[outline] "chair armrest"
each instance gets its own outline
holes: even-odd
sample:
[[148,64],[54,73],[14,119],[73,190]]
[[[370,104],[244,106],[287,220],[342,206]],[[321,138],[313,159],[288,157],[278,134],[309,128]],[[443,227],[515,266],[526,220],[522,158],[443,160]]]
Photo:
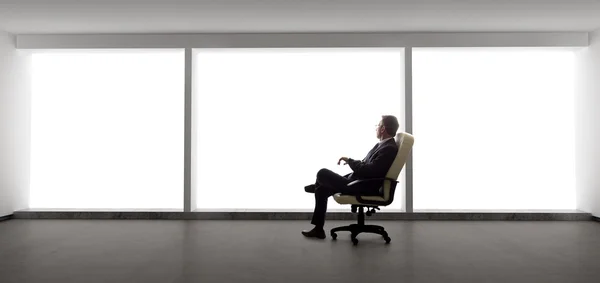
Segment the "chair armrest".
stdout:
[[386,180],[397,183],[399,182],[395,179],[384,177],[386,178],[380,178],[362,179],[353,181],[347,184],[347,186],[352,186],[358,184],[369,182],[381,181],[382,182]]
[[[351,182],[346,186],[352,186],[358,184],[370,182],[382,182],[386,180],[387,180],[394,183],[398,183],[399,182],[395,179],[384,177],[386,178],[376,178],[364,179],[356,180]],[[360,202],[364,204],[371,205],[386,205],[386,203],[382,203],[382,202],[363,199],[362,197],[366,197],[370,195],[355,195],[356,199]]]

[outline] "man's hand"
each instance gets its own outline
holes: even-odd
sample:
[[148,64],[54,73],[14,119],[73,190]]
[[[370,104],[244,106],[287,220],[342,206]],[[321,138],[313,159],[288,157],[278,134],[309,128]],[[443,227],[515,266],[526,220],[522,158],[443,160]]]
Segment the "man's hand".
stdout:
[[338,161],[338,165],[340,165],[340,162],[342,161],[346,162],[342,165],[346,165],[348,163],[349,159],[348,157],[341,157]]

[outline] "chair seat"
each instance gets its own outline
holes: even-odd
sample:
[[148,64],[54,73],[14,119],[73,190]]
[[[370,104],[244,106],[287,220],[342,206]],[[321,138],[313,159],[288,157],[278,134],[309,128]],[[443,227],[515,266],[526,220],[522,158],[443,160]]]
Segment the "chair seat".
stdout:
[[[338,193],[333,196],[335,201],[340,204],[363,205],[361,204],[364,204],[360,202],[356,197],[357,196],[349,195],[345,195]],[[362,200],[363,199],[372,201],[385,202],[384,198],[380,196],[362,196]]]

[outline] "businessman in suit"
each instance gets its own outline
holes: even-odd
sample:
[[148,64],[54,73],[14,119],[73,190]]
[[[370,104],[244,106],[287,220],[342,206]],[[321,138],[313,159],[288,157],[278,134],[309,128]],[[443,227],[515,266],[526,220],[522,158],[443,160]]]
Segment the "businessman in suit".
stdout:
[[318,171],[316,182],[305,187],[306,192],[315,194],[315,207],[311,223],[316,226],[311,230],[305,230],[301,233],[306,237],[324,239],[325,237],[324,225],[327,207],[328,198],[337,193],[352,195],[380,195],[379,190],[382,184],[381,182],[374,182],[354,185],[349,187],[346,185],[355,180],[374,178],[384,178],[395,159],[398,149],[397,145],[394,139],[399,127],[398,121],[396,117],[389,115],[384,115],[379,123],[376,127],[376,135],[379,141],[368,153],[366,157],[362,160],[356,160],[346,157],[341,157],[338,161],[338,165],[342,162],[350,167],[353,172],[347,175],[342,176],[328,169],[322,169]]

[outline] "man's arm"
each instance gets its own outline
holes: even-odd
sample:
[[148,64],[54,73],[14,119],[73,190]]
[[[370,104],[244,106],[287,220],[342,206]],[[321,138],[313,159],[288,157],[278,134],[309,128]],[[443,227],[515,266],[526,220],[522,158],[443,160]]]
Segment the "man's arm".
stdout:
[[348,158],[347,163],[354,172],[358,176],[365,178],[373,178],[382,177],[382,173],[384,175],[391,166],[396,156],[398,148],[391,146],[383,147],[371,162],[365,162]]

